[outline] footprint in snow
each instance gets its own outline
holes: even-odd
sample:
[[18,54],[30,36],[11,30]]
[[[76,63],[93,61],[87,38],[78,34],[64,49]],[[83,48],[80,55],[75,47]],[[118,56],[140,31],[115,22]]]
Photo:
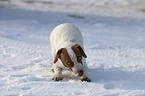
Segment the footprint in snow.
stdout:
[[13,94],[15,95],[3,95],[6,96],[20,96],[17,94]]
[[28,76],[20,80],[20,82],[30,82],[39,81],[37,82],[42,81],[47,81],[49,80],[45,78],[41,78],[33,76]]
[[30,90],[32,88],[28,87],[24,87],[20,89],[24,90]]
[[34,59],[36,60],[32,60],[31,63],[39,63],[43,61],[42,59]]
[[21,70],[26,68],[26,66],[22,65],[24,66],[20,65],[22,66],[16,66],[12,67],[12,69],[17,70]]
[[4,68],[5,66],[0,64],[0,68]]
[[10,75],[13,77],[24,77],[30,75],[28,74],[20,74],[16,75]]

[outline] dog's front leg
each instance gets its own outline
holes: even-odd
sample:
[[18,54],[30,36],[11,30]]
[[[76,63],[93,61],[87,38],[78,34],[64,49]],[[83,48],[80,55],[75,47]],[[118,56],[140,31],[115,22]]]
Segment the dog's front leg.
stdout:
[[52,79],[52,80],[57,81],[59,81],[63,79],[62,73],[62,69],[58,67],[54,67],[54,75]]
[[84,74],[81,78],[81,81],[84,81],[91,82],[91,80],[88,76],[88,67],[86,66],[84,66]]

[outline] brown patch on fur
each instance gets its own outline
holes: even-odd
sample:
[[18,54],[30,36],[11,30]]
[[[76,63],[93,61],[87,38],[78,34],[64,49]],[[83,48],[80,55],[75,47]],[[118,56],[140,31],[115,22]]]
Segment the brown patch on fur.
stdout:
[[68,69],[72,70],[72,68],[74,65],[74,64],[69,55],[66,49],[67,48],[63,48],[59,49],[56,55],[53,63],[56,63],[58,60],[58,58],[61,60],[64,66],[70,68]]
[[64,49],[62,48],[60,49],[59,49],[57,53],[53,62],[54,63],[55,63],[59,60],[57,59],[60,58],[61,51]]
[[[87,58],[86,54],[85,53],[79,44],[74,44],[76,45],[72,46],[72,50],[75,52],[76,56],[79,54],[81,54],[81,56],[84,56],[82,57]],[[78,51],[79,49],[79,53]]]
[[80,51],[77,47],[73,46],[71,47],[75,54],[77,58],[77,61],[82,64],[82,56]]

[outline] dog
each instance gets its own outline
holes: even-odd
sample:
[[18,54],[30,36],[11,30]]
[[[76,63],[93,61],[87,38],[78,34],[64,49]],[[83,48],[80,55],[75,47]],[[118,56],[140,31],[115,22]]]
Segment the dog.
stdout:
[[68,23],[64,23],[59,25],[55,28],[54,29],[50,35],[50,40],[52,53],[53,59],[53,67],[54,75],[52,79],[52,80],[57,81],[59,81],[63,79],[62,72],[62,70],[69,70],[73,72],[73,73],[79,77],[80,77],[81,81],[84,81],[91,82],[91,79],[87,76],[88,74],[87,70],[88,70],[87,64],[85,58],[87,58],[87,57],[84,51],[83,43],[83,39],[82,35],[80,31],[77,27],[72,24]]

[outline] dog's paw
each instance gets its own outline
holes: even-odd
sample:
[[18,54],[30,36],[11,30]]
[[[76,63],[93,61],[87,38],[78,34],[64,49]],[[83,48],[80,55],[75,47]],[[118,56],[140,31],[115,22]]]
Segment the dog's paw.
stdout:
[[63,80],[63,77],[59,77],[55,76],[52,78],[52,80],[57,81],[59,81]]
[[91,82],[91,79],[87,77],[83,77],[85,78],[81,78],[82,83],[83,81],[90,82]]

